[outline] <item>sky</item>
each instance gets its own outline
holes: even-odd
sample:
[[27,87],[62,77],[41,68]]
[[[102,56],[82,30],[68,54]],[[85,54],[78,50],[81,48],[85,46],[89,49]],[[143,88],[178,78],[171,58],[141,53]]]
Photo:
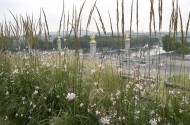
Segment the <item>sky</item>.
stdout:
[[[36,21],[39,19],[40,13],[40,8],[43,8],[46,14],[49,29],[52,33],[52,31],[57,32],[59,28],[59,24],[63,7],[63,0],[0,0],[0,23],[2,23],[6,18],[6,21],[10,21],[14,22],[14,20],[9,11],[10,10],[14,15],[26,17],[26,15],[33,16]],[[102,17],[102,19],[104,23],[106,31],[111,31],[110,26],[108,12],[110,13],[112,19],[113,27],[114,31],[116,31],[116,0],[97,0],[97,6],[99,10]],[[149,30],[150,3],[150,0],[139,0],[139,31],[142,32],[148,32]],[[172,10],[172,0],[163,0],[163,24],[162,31],[168,31],[169,27],[169,23]],[[183,22],[184,29],[186,29],[186,25],[188,18],[190,10],[190,0],[178,0],[181,11]],[[65,5],[66,21],[67,19],[68,11],[71,18],[72,16],[72,10],[73,6],[76,7],[77,12],[78,14],[81,6],[84,1],[85,0],[65,0]],[[82,12],[82,29],[86,29],[87,22],[90,11],[95,1],[96,0],[86,0],[83,11]],[[125,24],[125,30],[129,30],[130,28],[130,22],[131,4],[132,0],[124,0]],[[90,31],[97,31],[93,18],[95,18],[99,25],[100,27],[101,25],[96,9],[93,13],[91,22],[89,28]],[[133,17],[132,30],[135,31],[137,30],[136,25],[136,0],[134,0],[133,13]],[[156,20],[156,30],[158,30],[159,23],[158,20],[158,0],[154,0],[154,4]],[[121,22],[121,4],[122,0],[119,0],[120,20]],[[120,32],[121,30],[121,23],[119,24],[120,28]]]

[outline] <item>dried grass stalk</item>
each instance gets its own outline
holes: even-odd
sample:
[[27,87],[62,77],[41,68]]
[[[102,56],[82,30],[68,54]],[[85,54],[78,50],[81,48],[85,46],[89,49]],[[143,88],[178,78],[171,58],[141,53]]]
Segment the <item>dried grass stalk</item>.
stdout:
[[190,13],[189,11],[189,16],[186,27],[186,37],[187,39],[187,35],[189,28],[190,17]]
[[162,26],[162,14],[163,4],[163,0],[159,0],[158,6],[159,18],[159,32],[161,32]]
[[123,37],[125,37],[124,32],[124,26],[125,28],[124,23],[125,25],[124,18],[124,0],[122,0],[121,6],[122,8],[122,14],[121,23],[122,31],[123,45],[124,47],[124,42],[125,38]]
[[117,16],[116,20],[117,24],[117,33],[119,36],[119,13],[118,0],[115,1],[117,1],[117,5],[116,10]]
[[137,0],[136,7],[136,20],[137,32],[137,38],[138,36],[138,22],[139,24],[138,15],[138,0]]
[[130,39],[131,37],[132,25],[133,13],[133,0],[132,0],[131,7],[131,11],[130,24]]
[[176,35],[177,37],[177,31],[178,33],[177,29],[178,25],[178,0],[176,2],[176,7],[174,17],[174,39],[175,37]]
[[103,43],[101,37],[101,33],[96,20],[93,18],[95,22],[96,26],[99,36],[101,45],[101,50],[103,54]]
[[184,36],[183,27],[183,23],[181,13],[180,7],[179,9],[180,20],[181,32],[181,44],[183,57],[184,58],[185,49]]
[[101,17],[101,15],[97,7],[96,8],[96,9],[98,13],[100,22],[101,22],[102,28],[103,31],[105,36],[106,36],[106,32],[105,27],[103,21]]
[[79,24],[81,17],[82,11],[86,2],[86,0],[85,0],[82,5],[79,12],[77,24],[76,23],[77,27],[77,32],[78,30]]
[[71,34],[73,30],[73,26],[75,17],[75,11],[74,6],[73,4],[73,8],[72,17],[71,28],[68,36],[70,39]]
[[61,16],[59,28],[58,35],[60,35],[61,30],[61,26],[64,14],[64,0],[63,1],[63,8]]
[[65,20],[66,16],[65,18],[65,13],[64,11],[64,15],[63,28],[63,38],[65,35]]
[[114,34],[113,33],[113,29],[111,17],[109,11],[108,13],[110,21],[110,26],[112,34],[112,38]]
[[46,36],[48,41],[50,40],[49,30],[47,20],[45,13],[42,7],[42,11],[44,16],[46,26],[47,32],[46,30],[47,34]]
[[68,36],[69,24],[70,19],[69,14],[69,10],[68,13],[67,26],[66,35]]
[[[156,35],[155,23],[155,19],[154,6],[154,0],[150,0],[151,5],[150,12],[150,22],[149,26],[150,30],[150,37],[152,33],[152,22],[153,24],[155,37]],[[153,23],[152,21],[153,19]]]
[[96,7],[96,4],[97,0],[96,0],[92,8],[91,9],[88,19],[86,29],[86,34],[87,36],[87,31],[90,24],[92,15],[95,7]]

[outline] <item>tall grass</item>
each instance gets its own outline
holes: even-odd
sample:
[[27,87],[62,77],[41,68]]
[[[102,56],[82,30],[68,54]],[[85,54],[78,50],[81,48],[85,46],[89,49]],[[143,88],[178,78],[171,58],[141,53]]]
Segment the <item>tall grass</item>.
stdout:
[[[34,23],[33,17],[25,16],[27,17],[20,16],[20,20],[10,11],[17,25],[9,23],[5,20],[0,25],[1,29],[0,34],[1,49],[0,58],[0,108],[1,118],[11,124],[19,125],[22,124],[36,125],[37,124],[44,125],[48,124],[53,125],[61,124],[72,125],[96,125],[117,124],[121,125],[142,124],[149,124],[153,125],[162,124],[189,124],[190,111],[189,100],[190,96],[189,91],[190,74],[181,71],[179,76],[176,76],[172,64],[177,65],[174,55],[167,55],[170,59],[169,77],[162,75],[163,70],[168,68],[166,64],[161,63],[159,51],[159,45],[157,50],[155,70],[150,63],[145,65],[138,63],[133,64],[129,57],[128,67],[123,61],[124,54],[118,51],[118,56],[109,56],[109,59],[102,58],[102,59],[86,57],[84,53],[79,52],[80,47],[79,34],[81,35],[81,30],[82,12],[86,2],[85,0],[78,12],[73,4],[72,16],[70,20],[69,10],[66,23],[64,5],[59,24],[58,35],[61,35],[61,30],[63,25],[63,37],[69,41],[71,35],[74,34],[75,46],[75,53],[68,49],[64,49],[60,52],[54,51],[49,52],[38,50],[39,38],[44,34],[47,48],[50,39],[48,23],[44,9],[40,10],[40,16],[38,22]],[[178,15],[180,18],[180,28],[182,35],[182,50],[185,46],[184,41],[187,36],[189,21],[188,17],[185,38],[183,27],[181,11],[178,5],[178,1],[172,1],[172,12],[170,20],[169,31],[170,36],[176,38],[178,27]],[[99,38],[101,39],[101,30],[103,31],[103,35],[108,35],[102,18],[101,13],[96,5],[97,0],[95,0],[88,17],[86,28],[86,35],[88,35],[88,29],[93,18],[96,26]],[[122,48],[124,44],[125,34],[125,22],[124,0],[121,1],[121,23],[119,20],[119,1],[116,0],[116,22],[118,42],[118,48]],[[150,0],[150,20],[149,25],[150,39],[152,36],[152,25],[154,30],[154,36],[156,36],[156,25],[154,4],[154,0]],[[162,29],[162,13],[163,1],[159,0],[158,12],[159,14],[159,33]],[[29,52],[21,49],[20,42],[20,35],[23,35],[27,45],[30,49]],[[133,0],[132,0],[130,18],[130,38],[132,38],[133,10]],[[19,52],[12,52],[12,40],[15,39],[19,45]],[[139,27],[138,10],[139,5],[137,0],[136,5],[136,18],[137,36]],[[108,11],[112,37],[115,36],[111,17]],[[101,29],[96,20],[93,15],[95,8],[101,24]],[[144,57],[150,62],[152,58],[144,53]],[[122,40],[123,44],[119,41],[120,31],[122,34]],[[150,51],[149,47],[142,45],[143,49]],[[103,43],[100,51],[104,54]],[[181,62],[181,67],[185,66],[185,62]],[[42,20],[41,11],[43,13],[44,23]],[[143,55],[139,55],[139,59],[143,59]],[[35,51],[30,47],[34,45]],[[121,32],[118,25],[121,24]],[[129,77],[124,75],[129,73]]]

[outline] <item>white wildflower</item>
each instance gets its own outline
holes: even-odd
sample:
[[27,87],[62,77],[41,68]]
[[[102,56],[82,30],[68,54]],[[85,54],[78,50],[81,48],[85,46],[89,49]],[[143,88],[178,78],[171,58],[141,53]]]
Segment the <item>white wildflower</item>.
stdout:
[[140,90],[144,89],[142,88],[144,87],[140,84],[136,84],[136,87]]
[[99,115],[101,113],[98,111],[99,110],[95,111],[96,115]]
[[97,93],[103,93],[105,91],[101,88],[99,88],[98,90],[97,88]]
[[117,90],[116,94],[115,94],[118,99],[121,94],[120,90]]
[[135,115],[139,115],[140,111],[137,111],[137,109],[134,113]]
[[174,95],[175,93],[175,91],[174,90],[169,90],[168,92],[170,95]]
[[22,101],[23,101],[27,98],[24,97],[22,97]]
[[160,63],[159,65],[160,67],[164,67],[166,65],[164,63]]
[[135,120],[139,119],[139,113],[141,112],[136,110],[134,113],[136,115],[134,116]]
[[92,106],[91,104],[91,108],[95,107],[96,106],[95,102]]
[[110,119],[109,119],[106,117],[101,117],[100,122],[101,123],[104,125],[106,125],[110,124]]
[[150,88],[153,88],[157,85],[154,84],[149,85],[152,87]]
[[64,56],[65,53],[62,51],[61,54],[61,56]]
[[118,68],[118,72],[122,72],[123,69],[122,68]]
[[184,104],[188,104],[189,103],[187,97],[185,96],[184,95],[182,99],[183,103]]
[[113,107],[116,103],[116,101],[112,101],[112,102]]
[[64,64],[64,71],[67,71],[67,66],[68,65]]
[[24,101],[23,100],[23,104],[26,104],[28,102]]
[[145,90],[144,90],[139,93],[141,93],[141,97],[144,97],[145,95]]
[[135,120],[139,119],[139,116],[136,116],[135,114],[134,118]]
[[4,120],[8,120],[8,115],[7,117],[6,115]]
[[143,48],[148,48],[150,46],[147,44],[145,44]]
[[157,53],[159,49],[159,45],[158,45],[154,48],[156,49],[155,52],[156,53]]
[[35,89],[39,89],[39,86],[35,86]]
[[159,105],[163,108],[165,108],[165,104],[161,104]]
[[98,84],[98,82],[95,82],[94,85],[97,86]]
[[83,107],[85,105],[82,103],[80,103],[80,107]]
[[99,67],[101,70],[105,68],[104,67],[103,64],[99,64]]
[[154,115],[155,113],[154,109],[153,111],[152,109],[150,112],[150,115]]
[[125,117],[122,117],[123,120],[125,120]]
[[33,104],[31,100],[30,105],[32,105]]
[[152,119],[148,122],[152,125],[157,125],[157,121],[154,117],[154,119]]
[[7,97],[9,94],[8,90],[5,94]]
[[36,89],[33,94],[33,95],[37,95],[38,93],[38,91]]
[[139,99],[138,95],[135,95],[135,101],[138,101]]
[[36,105],[34,103],[33,108],[36,108]]
[[129,89],[130,87],[131,86],[127,84],[126,87],[126,89]]
[[121,117],[117,118],[120,120],[118,121],[121,121]]
[[67,93],[67,95],[66,99],[70,101],[75,99],[76,97],[77,96],[73,93]]
[[97,71],[94,69],[93,69],[91,70],[91,74],[93,74]]
[[182,113],[185,112],[181,109],[179,109],[179,113]]
[[90,109],[87,109],[88,112],[90,112]]
[[48,112],[51,112],[51,108],[50,109],[49,107]]
[[13,74],[18,74],[18,72],[19,74],[18,69],[15,69],[13,72]]

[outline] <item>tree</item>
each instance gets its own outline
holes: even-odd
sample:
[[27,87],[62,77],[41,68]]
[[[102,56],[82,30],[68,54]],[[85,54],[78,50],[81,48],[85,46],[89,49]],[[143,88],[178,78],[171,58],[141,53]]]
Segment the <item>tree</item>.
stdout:
[[173,38],[168,35],[164,35],[166,36],[162,37],[163,50],[168,51],[166,52],[171,51],[177,51],[177,50],[180,46],[180,45],[177,41],[177,40]]

